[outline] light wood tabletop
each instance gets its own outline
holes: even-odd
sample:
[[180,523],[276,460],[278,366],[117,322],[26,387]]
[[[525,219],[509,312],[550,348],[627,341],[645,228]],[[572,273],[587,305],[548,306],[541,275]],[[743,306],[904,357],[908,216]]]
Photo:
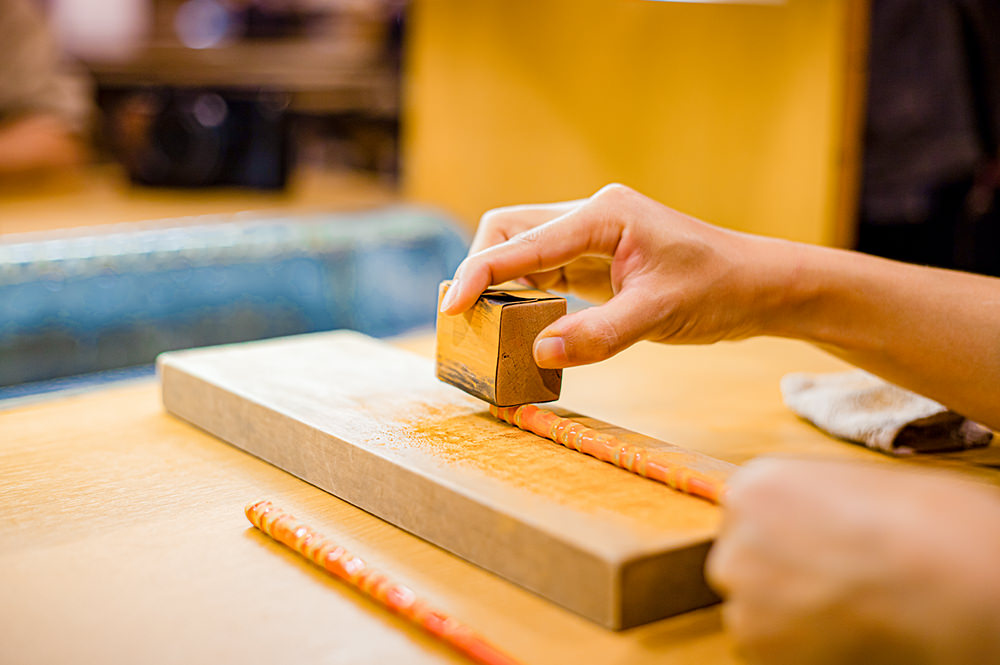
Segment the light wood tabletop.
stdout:
[[108,164],[90,166],[72,171],[0,181],[0,234],[46,231],[78,227],[95,227],[148,220],[217,214],[224,215],[243,211],[305,213],[368,207],[392,202],[397,198],[392,187],[373,176],[350,172],[300,168],[295,171],[285,191],[258,191],[233,187],[194,189],[143,187],[131,185],[121,167]]
[[[6,515],[0,534],[0,663],[106,662],[256,662],[405,663],[464,662],[462,658],[253,529],[242,513],[246,503],[266,497],[475,629],[525,663],[739,663],[722,625],[718,606],[620,632],[608,631],[348,504],[163,412],[157,382],[145,379],[0,411],[0,503]],[[888,461],[882,456],[825,436],[789,412],[781,403],[777,382],[784,372],[837,370],[844,365],[808,345],[783,340],[760,339],[708,347],[672,347],[643,343],[604,363],[566,371],[562,406],[737,463],[770,451]],[[424,356],[432,354],[432,335],[424,333],[393,341]]]
[[[464,662],[461,657],[261,534],[243,516],[246,503],[267,497],[527,663],[739,663],[716,606],[621,632],[611,632],[407,533],[165,413],[155,379],[104,386],[0,410],[0,632],[0,663],[217,662],[423,663]],[[781,403],[777,382],[785,372],[838,370],[845,365],[806,344],[772,338],[704,347],[671,347],[643,343],[602,364],[565,371],[561,404],[569,409],[736,463],[769,453],[835,456],[889,463],[899,462],[826,436],[796,417]],[[22,190],[18,185],[0,188],[0,234],[252,209],[320,210],[385,203],[395,198],[389,188],[352,175],[302,173],[283,195],[224,191],[185,192],[130,188],[115,169],[98,168]],[[434,342],[430,332],[394,340],[396,345],[429,356]]]

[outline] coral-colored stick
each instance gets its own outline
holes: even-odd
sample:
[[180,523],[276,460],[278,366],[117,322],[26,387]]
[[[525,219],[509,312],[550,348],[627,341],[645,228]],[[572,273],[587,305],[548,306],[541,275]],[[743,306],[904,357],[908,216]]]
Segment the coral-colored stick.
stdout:
[[462,623],[430,607],[409,588],[368,567],[364,561],[342,548],[265,499],[246,506],[245,513],[251,523],[270,537],[294,550],[387,608],[417,625],[474,661],[486,665],[518,665],[518,661],[499,650]]
[[676,490],[718,503],[724,490],[723,481],[658,455],[653,450],[625,443],[616,437],[599,432],[571,419],[561,417],[550,411],[529,404],[515,407],[498,407],[491,405],[490,410],[493,415],[502,420],[567,447],[592,456],[644,477],[663,483]]

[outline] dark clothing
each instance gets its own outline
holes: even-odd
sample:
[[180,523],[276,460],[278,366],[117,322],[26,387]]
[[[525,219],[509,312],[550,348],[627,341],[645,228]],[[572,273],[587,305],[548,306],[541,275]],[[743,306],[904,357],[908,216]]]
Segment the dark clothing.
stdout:
[[890,220],[877,223],[862,221],[858,230],[858,248],[867,253],[919,264],[959,269],[993,275],[1000,275],[1000,221],[995,192],[992,204],[982,213],[970,212],[968,203],[973,187],[973,178],[967,177],[935,187],[928,191],[926,215],[915,221],[902,221]]
[[859,250],[909,261],[1000,274],[1000,246],[995,245],[998,222],[996,184],[983,178],[1000,153],[1000,0],[872,0],[868,102],[858,243]]

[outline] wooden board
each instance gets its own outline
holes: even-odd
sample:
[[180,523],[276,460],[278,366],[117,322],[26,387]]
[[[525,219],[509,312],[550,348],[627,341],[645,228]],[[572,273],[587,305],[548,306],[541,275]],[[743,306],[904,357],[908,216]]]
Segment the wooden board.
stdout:
[[[335,332],[164,354],[158,362],[165,408],[172,413],[261,458],[384,519],[609,628],[626,628],[709,604],[717,600],[703,580],[702,564],[720,519],[719,508],[494,420],[482,402],[434,379],[433,362],[354,333]],[[731,465],[571,413],[589,426],[613,432],[628,442],[675,451],[708,473],[728,474]]]

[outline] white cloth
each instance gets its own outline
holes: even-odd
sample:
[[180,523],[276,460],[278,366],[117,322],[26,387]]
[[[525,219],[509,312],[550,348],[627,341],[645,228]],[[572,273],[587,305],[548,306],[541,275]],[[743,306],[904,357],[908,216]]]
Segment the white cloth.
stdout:
[[941,452],[988,445],[993,436],[990,430],[961,416],[936,402],[889,383],[861,370],[820,374],[797,373],[786,375],[781,381],[781,392],[786,405],[797,414],[830,434],[885,452],[897,455],[918,452]]

